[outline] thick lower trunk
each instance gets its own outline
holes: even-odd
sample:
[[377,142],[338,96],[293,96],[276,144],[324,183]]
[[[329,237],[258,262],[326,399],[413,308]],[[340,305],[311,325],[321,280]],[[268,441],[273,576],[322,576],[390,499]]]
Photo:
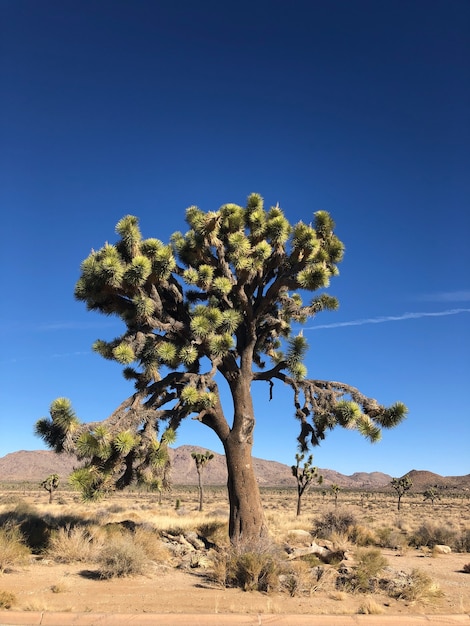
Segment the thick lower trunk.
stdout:
[[198,470],[198,481],[199,501],[199,511],[202,512],[203,510],[203,489],[201,472],[202,471]]
[[267,527],[266,527],[259,488],[254,471],[252,459],[252,441],[241,441],[234,436],[233,432],[224,442],[228,475],[228,492],[230,508],[229,523],[229,535],[231,543],[235,545],[257,543],[262,538],[267,536]]

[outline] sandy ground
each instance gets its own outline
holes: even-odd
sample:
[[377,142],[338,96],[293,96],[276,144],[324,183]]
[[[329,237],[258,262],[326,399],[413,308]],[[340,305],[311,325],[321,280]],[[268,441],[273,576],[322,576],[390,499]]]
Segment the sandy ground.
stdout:
[[[350,615],[357,614],[367,598],[371,598],[381,606],[384,615],[444,615],[470,613],[470,575],[462,572],[463,565],[470,562],[470,554],[453,554],[428,557],[413,549],[398,557],[396,552],[384,550],[384,554],[393,568],[408,571],[417,568],[427,573],[441,588],[443,595],[429,602],[409,603],[392,599],[383,594],[365,595],[318,591],[309,597],[291,597],[285,594],[267,594],[219,588],[208,581],[204,571],[199,569],[187,571],[152,565],[146,575],[122,579],[98,580],[93,565],[74,564],[63,565],[35,558],[25,567],[7,572],[0,577],[0,591],[14,593],[16,598],[11,611],[63,611],[75,613],[103,613],[242,614],[283,614]],[[6,615],[3,609],[0,613],[0,624]]]

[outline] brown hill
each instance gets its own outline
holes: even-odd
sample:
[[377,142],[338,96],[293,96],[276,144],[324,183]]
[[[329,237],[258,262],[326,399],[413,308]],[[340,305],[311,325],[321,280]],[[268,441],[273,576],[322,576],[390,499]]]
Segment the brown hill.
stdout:
[[433,487],[437,488],[439,490],[461,490],[470,491],[470,474],[463,476],[448,476],[444,477],[429,471],[421,470],[412,470],[406,474],[412,479],[413,487],[409,490],[412,492],[421,492],[428,488]]
[[[39,482],[52,473],[58,473],[64,481],[78,463],[75,457],[68,455],[58,455],[51,451],[37,450],[35,451],[19,451],[0,457],[0,482]],[[319,469],[324,479],[323,485],[327,488],[334,483],[339,485],[342,489],[373,490],[389,489],[391,476],[378,472],[367,473],[359,472],[347,476],[333,470]],[[191,452],[205,452],[205,448],[183,445],[170,451],[172,462],[172,480],[175,485],[197,485],[197,474]],[[275,461],[271,461],[255,458],[253,462],[259,485],[266,487],[295,487],[295,482],[292,476],[290,467]],[[412,470],[409,474],[413,482],[413,491],[420,492],[431,486],[438,486],[442,488],[470,490],[470,475],[459,477],[443,477],[431,472]],[[227,473],[224,455],[214,453],[214,458],[209,462],[204,471],[204,482],[208,485],[225,485],[227,480]]]

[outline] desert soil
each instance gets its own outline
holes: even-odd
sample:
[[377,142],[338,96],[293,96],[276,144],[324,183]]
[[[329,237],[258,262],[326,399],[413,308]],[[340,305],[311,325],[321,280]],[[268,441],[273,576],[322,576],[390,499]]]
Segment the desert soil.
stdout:
[[383,550],[392,568],[410,572],[414,567],[426,572],[440,587],[444,595],[431,601],[411,603],[392,599],[382,593],[373,595],[336,593],[329,591],[318,591],[309,597],[291,597],[285,594],[267,594],[220,588],[209,582],[203,570],[182,570],[156,565],[151,566],[146,575],[121,579],[99,580],[91,564],[88,569],[82,564],[58,564],[44,559],[34,558],[29,565],[6,572],[0,578],[0,590],[14,593],[16,601],[11,608],[15,611],[56,611],[114,613],[179,613],[296,614],[316,614],[345,615],[357,613],[368,597],[381,606],[385,615],[428,614],[455,614],[470,613],[470,575],[462,571],[464,565],[470,562],[470,554],[449,554],[436,557],[424,556],[416,549],[399,556],[394,551]]

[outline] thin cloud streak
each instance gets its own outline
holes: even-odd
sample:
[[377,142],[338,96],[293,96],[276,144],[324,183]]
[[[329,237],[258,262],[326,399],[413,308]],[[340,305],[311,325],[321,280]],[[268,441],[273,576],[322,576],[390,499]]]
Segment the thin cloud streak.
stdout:
[[415,299],[420,301],[437,302],[466,302],[470,301],[470,290],[458,290],[460,291],[440,292],[425,294],[421,294]]
[[368,318],[336,323],[307,327],[303,330],[315,330],[336,328],[354,326],[360,326],[370,324],[375,324],[402,321],[412,319],[419,319],[427,317],[440,317],[454,315],[464,313],[470,313],[470,308],[460,308],[456,309],[434,312],[411,312],[396,316],[384,316],[373,318]]

